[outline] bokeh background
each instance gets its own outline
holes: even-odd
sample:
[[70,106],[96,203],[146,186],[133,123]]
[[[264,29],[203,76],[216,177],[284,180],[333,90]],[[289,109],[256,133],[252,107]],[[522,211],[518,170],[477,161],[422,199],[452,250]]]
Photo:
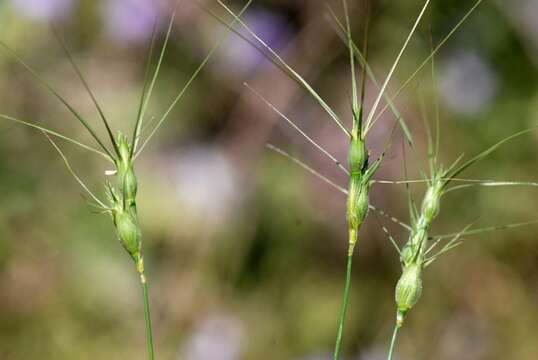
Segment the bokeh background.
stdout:
[[[346,180],[337,169],[242,84],[247,81],[341,160],[346,158],[347,139],[305,92],[237,36],[228,36],[138,160],[139,204],[158,358],[163,359],[215,360],[258,359],[328,360],[333,345],[341,297],[346,249],[345,197],[284,158],[265,149],[268,141],[283,148],[345,187]],[[139,285],[130,259],[117,243],[109,216],[94,213],[59,157],[40,132],[1,119],[0,126],[0,359],[145,359],[145,336]],[[441,157],[447,165],[463,152],[469,156],[519,130],[538,125],[538,0],[485,1],[436,57],[437,80],[434,85],[427,67],[396,101],[408,121],[423,154],[427,140],[420,114],[421,101],[432,121],[438,89],[441,118]],[[423,296],[400,335],[397,359],[536,359],[538,355],[538,226],[475,235],[427,269]],[[172,2],[136,0],[0,0],[0,39],[7,43],[103,132],[96,112],[52,32],[51,23],[58,28],[116,129],[131,132],[142,85],[145,58],[155,17],[159,19],[157,41],[161,44],[173,6]],[[255,0],[243,18],[308,80],[350,125],[350,84],[346,50],[328,16],[326,2],[341,17],[341,1]],[[401,245],[407,240],[406,232],[385,219],[377,220],[372,213],[363,229],[355,262],[350,309],[344,340],[345,359],[384,360],[394,320],[393,288],[400,274],[398,258],[379,225],[384,223]],[[180,1],[171,40],[150,107],[150,115],[161,115],[212,46],[227,31],[192,0]],[[538,219],[537,191],[531,188],[474,188],[447,195],[432,233],[455,232],[474,221],[476,228]],[[54,129],[91,145],[92,141],[68,111],[5,52],[0,53],[0,112]],[[371,1],[370,61],[375,73],[383,79],[421,7],[421,1]],[[439,42],[471,6],[472,1],[434,1],[387,91],[392,94],[429,53],[430,41]],[[513,140],[463,175],[475,179],[538,181],[537,133]],[[95,192],[102,195],[107,162],[66,142],[59,142],[76,170]],[[405,189],[400,185],[377,185],[372,188],[371,203],[408,223]],[[401,134],[396,132],[393,145],[376,178],[397,180],[405,178]],[[394,121],[387,113],[373,129],[369,142],[374,157],[382,147]],[[366,15],[364,1],[350,0],[354,37],[360,40]],[[409,178],[417,178],[417,159],[407,155]],[[368,82],[366,103],[370,107],[376,95],[375,88]],[[225,17],[215,0],[204,0],[204,5]],[[412,186],[413,195],[419,202],[423,187]],[[238,12],[243,1],[225,2]]]

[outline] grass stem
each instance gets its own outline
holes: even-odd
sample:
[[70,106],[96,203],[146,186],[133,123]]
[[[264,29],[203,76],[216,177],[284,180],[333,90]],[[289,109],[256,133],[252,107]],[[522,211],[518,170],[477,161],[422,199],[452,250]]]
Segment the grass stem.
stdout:
[[387,360],[392,360],[395,346],[398,333],[398,331],[400,327],[397,323],[394,328],[394,329],[391,342],[390,345],[389,352],[387,358]]
[[153,338],[150,313],[149,294],[147,280],[143,272],[140,275],[140,280],[142,289],[144,305],[144,313],[146,329],[146,336],[147,344],[148,360],[155,360],[155,355],[153,343]]
[[353,255],[352,244],[348,253],[347,262],[347,266],[345,282],[344,290],[343,299],[340,312],[339,323],[338,327],[335,347],[333,356],[333,360],[338,360],[341,349],[343,333],[345,321],[347,313],[348,306],[349,300],[349,294],[351,282],[352,267]]

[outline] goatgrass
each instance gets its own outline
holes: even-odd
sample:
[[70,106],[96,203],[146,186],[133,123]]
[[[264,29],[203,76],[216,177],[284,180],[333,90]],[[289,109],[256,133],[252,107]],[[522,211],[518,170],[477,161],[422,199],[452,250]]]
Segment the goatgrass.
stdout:
[[[422,272],[443,254],[462,244],[464,236],[534,224],[538,221],[533,221],[475,229],[469,224],[457,233],[430,236],[430,230],[440,211],[442,197],[451,192],[477,186],[493,187],[500,186],[538,186],[538,183],[528,182],[463,179],[458,175],[510,140],[528,133],[534,129],[525,130],[503,139],[461,165],[462,156],[446,168],[439,162],[439,109],[436,101],[436,134],[434,142],[427,125],[429,173],[419,167],[422,178],[417,180],[378,180],[374,178],[392,142],[395,126],[399,127],[416,158],[418,153],[411,133],[401,113],[395,105],[395,100],[428,63],[432,63],[435,55],[464,23],[483,1],[477,0],[464,16],[432,50],[425,59],[391,97],[387,93],[387,88],[409,44],[430,4],[430,0],[424,2],[384,80],[380,83],[368,63],[368,21],[366,22],[362,50],[353,40],[347,0],[342,0],[344,21],[340,20],[331,7],[327,6],[329,16],[348,51],[350,71],[352,127],[348,129],[337,113],[315,89],[241,19],[251,0],[236,14],[221,1],[216,1],[233,19],[229,24],[219,16],[206,9],[214,17],[230,30],[256,48],[291,79],[300,85],[320,106],[349,142],[347,167],[254,88],[245,83],[248,89],[281,118],[283,119],[348,177],[347,187],[343,187],[287,152],[268,143],[269,149],[289,159],[342,193],[346,196],[347,254],[342,303],[337,325],[333,359],[339,359],[342,347],[344,329],[349,303],[353,259],[361,228],[371,210],[376,214],[386,218],[409,231],[409,240],[402,249],[386,228],[381,226],[399,255],[403,272],[396,286],[395,297],[397,311],[396,323],[389,347],[388,360],[392,359],[399,329],[403,326],[407,314],[417,303],[423,291]],[[149,51],[143,88],[131,137],[118,132],[116,136],[98,101],[63,41],[58,37],[67,56],[97,110],[107,133],[108,139],[99,138],[91,122],[86,119],[32,68],[5,44],[0,41],[0,46],[10,54],[65,106],[96,142],[97,147],[84,144],[61,133],[6,114],[0,114],[1,118],[41,131],[61,157],[70,174],[90,197],[92,206],[111,216],[120,243],[132,259],[141,284],[145,318],[148,359],[155,359],[150,312],[148,283],[144,268],[142,245],[142,230],[139,223],[137,206],[138,182],[134,166],[136,160],[222,42],[215,44],[161,117],[147,120],[147,110],[165,54],[175,17],[175,11],[170,20],[162,47],[152,74],[152,62],[156,33],[155,29]],[[52,138],[64,140],[99,155],[111,163],[114,168],[105,175],[115,177],[115,183],[105,179],[106,201],[101,200],[76,173],[61,148]],[[407,187],[413,183],[424,183],[427,189],[419,209],[408,195],[410,223],[405,223],[371,204],[369,194],[373,184],[403,184]],[[388,109],[395,116],[392,131],[387,135],[384,149],[376,159],[370,161],[371,150],[368,146],[368,134]],[[365,109],[364,103],[367,77],[378,92],[371,108]],[[236,22],[248,33],[251,39],[235,29]],[[361,69],[360,84],[356,72],[357,62]],[[151,129],[146,137],[142,140],[143,129]],[[454,181],[460,184],[449,187]]]
[[[91,99],[106,130],[108,141],[99,136],[90,121],[85,118],[51,85],[46,81],[14,51],[4,42],[0,41],[0,47],[17,61],[21,65],[50,93],[60,101],[86,130],[95,141],[98,147],[92,147],[61,133],[9,115],[0,113],[0,118],[20,124],[41,131],[62,159],[68,171],[91,199],[90,205],[102,213],[110,215],[120,244],[132,259],[141,284],[146,334],[147,355],[150,360],[155,360],[148,283],[144,267],[142,247],[142,230],[140,226],[136,200],[138,192],[138,181],[135,170],[135,161],[145,148],[148,143],[176,106],[192,83],[222,43],[223,36],[216,42],[162,115],[158,120],[151,117],[145,126],[148,107],[164,58],[176,15],[175,9],[170,19],[162,46],[156,64],[152,65],[156,36],[157,20],[155,24],[146,62],[142,93],[137,109],[137,114],[130,138],[119,131],[115,136],[111,124],[66,45],[55,30],[55,34],[74,70]],[[77,174],[62,150],[52,137],[67,141],[83,149],[99,155],[111,163],[114,169],[105,172],[105,176],[115,176],[115,182],[106,179],[104,186],[107,201],[101,200]],[[253,0],[248,0],[238,14],[238,18],[245,12]],[[151,128],[148,135],[142,140],[143,129]],[[232,29],[237,20],[233,19],[228,26]]]
[[[438,100],[435,95],[435,140],[433,136],[427,117],[424,103],[421,100],[421,111],[428,139],[427,155],[429,172],[428,177],[423,179],[426,186],[420,209],[416,205],[409,191],[409,183],[406,182],[409,214],[412,226],[407,243],[400,249],[390,234],[386,232],[399,255],[402,270],[402,274],[395,287],[396,321],[388,352],[387,360],[392,360],[399,330],[403,325],[407,314],[418,302],[423,292],[423,283],[422,279],[423,271],[443,254],[463,244],[463,236],[471,234],[469,230],[473,224],[468,224],[459,232],[446,236],[439,236],[430,244],[430,230],[441,209],[441,200],[447,193],[476,186],[538,186],[538,183],[530,182],[500,181],[487,181],[473,180],[469,183],[449,187],[457,178],[460,174],[495,151],[505,143],[536,130],[536,127],[520,131],[499,141],[462,164],[463,154],[458,157],[448,168],[444,167],[439,158],[440,130],[440,117]],[[437,95],[435,63],[432,58],[431,67],[434,86],[434,94]],[[450,238],[436,253],[431,254],[446,238]],[[473,230],[472,234],[478,234],[489,229]],[[537,222],[527,222],[531,224]]]
[[[430,1],[425,1],[403,45],[397,55],[383,83],[378,81],[367,61],[367,24],[363,51],[352,39],[347,1],[342,0],[345,21],[341,22],[331,7],[327,5],[329,14],[342,41],[348,49],[351,73],[352,111],[352,129],[347,129],[337,114],[306,80],[289,65],[242,21],[238,21],[251,38],[231,29],[237,35],[257,49],[280,70],[304,89],[321,107],[349,140],[348,167],[343,166],[341,162],[254,88],[245,83],[248,89],[311,144],[318,151],[335,164],[348,178],[349,183],[346,189],[287,152],[271,144],[266,145],[269,149],[289,159],[307,171],[347,196],[348,250],[342,304],[338,321],[333,359],[337,360],[341,351],[344,327],[348,308],[353,256],[358,239],[359,231],[367,216],[369,210],[373,210],[410,231],[410,239],[407,245],[401,250],[386,228],[382,226],[399,255],[404,270],[396,288],[397,319],[390,345],[388,359],[392,358],[398,332],[408,311],[415,305],[422,292],[421,276],[423,268],[428,266],[441,255],[461,244],[461,236],[474,235],[484,232],[535,224],[535,221],[469,230],[471,224],[455,234],[441,235],[431,238],[427,235],[439,211],[441,197],[449,192],[475,186],[537,186],[537,183],[527,182],[479,180],[457,178],[459,174],[476,162],[484,158],[504,143],[533,130],[525,130],[500,141],[475,157],[458,167],[458,160],[446,169],[438,163],[439,143],[439,109],[436,101],[436,138],[435,145],[430,141],[428,152],[431,173],[427,177],[424,168],[418,166],[423,179],[397,181],[377,180],[373,179],[390,144],[391,134],[387,135],[387,147],[376,160],[370,164],[367,143],[367,134],[389,108],[417,160],[418,155],[411,133],[395,103],[396,99],[421,71],[431,62],[439,51],[480,5],[482,0],[476,1],[444,38],[435,46],[424,60],[390,98],[387,94],[386,89],[409,43],[428,7]],[[411,221],[409,225],[372,206],[369,199],[370,185],[375,184],[398,184],[425,183],[428,188],[420,211],[409,201]],[[364,96],[366,75],[378,91],[377,95],[368,115],[364,116]],[[357,85],[355,65],[356,60],[362,68],[360,92]],[[451,238],[436,254],[430,255],[438,244],[446,238]],[[219,0],[216,0],[224,9],[237,19],[231,10]],[[448,188],[453,181],[465,183]],[[383,98],[386,104],[377,112]],[[433,244],[428,247],[428,241],[434,239]],[[215,18],[221,19],[212,13]]]
[[[392,99],[385,92],[406,49],[431,1],[425,1],[393,63],[384,81],[379,82],[367,62],[367,48],[368,28],[366,23],[364,46],[362,52],[354,42],[351,34],[350,17],[346,0],[342,0],[345,22],[340,21],[333,10],[328,6],[329,13],[336,25],[338,32],[348,49],[351,74],[352,110],[352,127],[349,131],[337,114],[303,77],[290,66],[262,39],[242,21],[221,1],[216,0],[226,11],[236,19],[254,41],[234,31],[239,36],[255,47],[285,74],[301,86],[321,107],[349,140],[348,157],[348,169],[338,160],[258,92],[247,84],[245,85],[271,109],[294,128],[302,136],[326,157],[336,164],[338,168],[348,176],[349,181],[347,191],[299,160],[271,144],[269,148],[290,159],[308,171],[346,194],[347,198],[348,247],[343,296],[336,336],[333,359],[337,360],[341,351],[344,328],[349,302],[353,257],[360,229],[372,207],[369,200],[370,186],[376,182],[373,178],[382,162],[385,152],[390,145],[391,135],[388,135],[385,149],[377,159],[370,163],[369,158],[370,151],[367,145],[367,135],[385,111],[390,108],[409,145],[415,149],[411,134],[401,114],[394,104],[394,100],[428,63],[439,50],[467,19],[482,1],[478,0],[464,16],[404,83]],[[364,100],[366,75],[379,91],[373,104],[365,117]],[[362,72],[360,92],[357,83],[355,65],[356,60],[361,65]],[[399,224],[412,231],[411,226],[389,216]],[[383,98],[387,104],[379,113],[377,111],[381,103]]]

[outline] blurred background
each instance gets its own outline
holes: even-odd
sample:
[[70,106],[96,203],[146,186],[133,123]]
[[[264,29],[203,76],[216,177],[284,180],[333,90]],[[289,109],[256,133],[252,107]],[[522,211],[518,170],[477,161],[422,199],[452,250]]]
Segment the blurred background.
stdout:
[[[281,147],[345,188],[346,179],[338,169],[243,85],[244,81],[261,93],[341,161],[346,160],[347,139],[320,107],[293,81],[237,36],[229,35],[138,159],[139,192],[138,204],[144,237],[144,254],[150,286],[156,348],[159,359],[219,360],[252,359],[328,360],[332,351],[342,290],[347,242],[344,196],[288,160],[264,148],[267,142]],[[1,119],[0,128],[0,359],[145,359],[145,337],[139,284],[131,261],[118,244],[108,215],[95,214],[59,157],[40,132]],[[422,155],[427,139],[421,116],[421,102],[433,121],[437,90],[441,116],[441,157],[446,165],[463,153],[469,156],[519,130],[538,125],[538,0],[485,1],[436,57],[436,85],[427,66],[396,101],[412,130]],[[536,359],[538,355],[538,229],[537,225],[476,235],[426,269],[423,295],[400,334],[397,359]],[[154,22],[158,17],[157,40],[161,45],[173,7],[173,2],[136,0],[1,0],[0,5],[0,40],[8,44],[104,133],[94,108],[51,29],[51,22],[65,40],[116,130],[131,132],[143,83],[144,65]],[[341,1],[255,0],[243,19],[309,81],[350,126],[350,72],[345,48],[328,13],[327,4],[342,18]],[[356,255],[349,315],[344,340],[344,359],[384,360],[395,317],[393,290],[401,271],[398,258],[379,225],[384,224],[401,245],[407,240],[406,230],[370,212]],[[169,45],[148,114],[159,117],[226,29],[192,0],[180,1]],[[433,234],[454,233],[473,221],[476,227],[501,225],[538,219],[536,189],[512,188],[471,188],[446,195]],[[0,112],[45,126],[89,144],[94,144],[74,117],[6,52],[0,53]],[[369,59],[376,76],[384,78],[422,5],[421,1],[370,1]],[[433,1],[387,91],[392,95],[430,52],[430,37],[436,45],[471,7],[472,0]],[[463,174],[469,179],[538,181],[537,133],[512,141]],[[108,164],[90,152],[60,141],[76,172],[102,197]],[[404,186],[381,184],[371,187],[372,204],[409,223]],[[401,180],[405,177],[401,134],[397,131],[377,179]],[[371,131],[368,143],[376,157],[394,124],[388,111]],[[362,45],[366,1],[349,0],[354,37]],[[406,156],[409,178],[418,178],[416,157]],[[204,0],[203,5],[231,21],[215,0]],[[378,92],[368,81],[366,103],[370,107]],[[423,187],[412,186],[416,201],[420,201]],[[245,2],[226,1],[237,12]]]

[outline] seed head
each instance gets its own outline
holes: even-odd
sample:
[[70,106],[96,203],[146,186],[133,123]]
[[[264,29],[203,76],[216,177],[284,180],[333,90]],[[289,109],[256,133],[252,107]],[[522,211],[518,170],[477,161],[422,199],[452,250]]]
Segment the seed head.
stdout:
[[439,180],[433,180],[435,181],[433,185],[429,186],[424,197],[422,205],[421,212],[423,216],[428,223],[431,223],[438,214],[440,210],[440,203],[442,192],[443,182]]
[[117,211],[113,214],[114,222],[119,240],[122,245],[132,258],[136,261],[139,260],[141,248],[141,231],[136,218],[129,210],[122,210],[121,211]]
[[364,221],[368,212],[369,199],[368,196],[368,181],[364,182],[361,177],[352,175],[350,180],[350,184],[347,205],[347,216],[349,228],[354,230],[358,230]]
[[368,154],[366,148],[365,143],[356,132],[353,132],[348,156],[350,171],[350,180],[347,204],[347,216],[349,231],[349,243],[353,247],[357,239],[357,234],[368,213],[369,197],[368,199],[369,181],[365,175],[368,165]]
[[398,314],[397,322],[400,327],[406,314],[418,301],[422,292],[422,264],[412,264],[411,266],[405,267],[396,287],[395,296]]
[[119,157],[117,161],[118,177],[118,184],[126,202],[129,207],[134,205],[137,193],[137,181],[131,156],[131,146],[127,137],[121,133],[119,133],[117,141],[118,143]]
[[364,173],[368,165],[368,155],[365,142],[358,136],[354,135],[351,140],[350,148],[349,149],[348,160],[350,168],[351,175]]
[[141,260],[141,248],[142,238],[135,208],[127,207],[124,206],[124,202],[110,182],[106,182],[106,190],[107,196],[110,202],[110,211],[119,241],[124,248],[138,265]]

